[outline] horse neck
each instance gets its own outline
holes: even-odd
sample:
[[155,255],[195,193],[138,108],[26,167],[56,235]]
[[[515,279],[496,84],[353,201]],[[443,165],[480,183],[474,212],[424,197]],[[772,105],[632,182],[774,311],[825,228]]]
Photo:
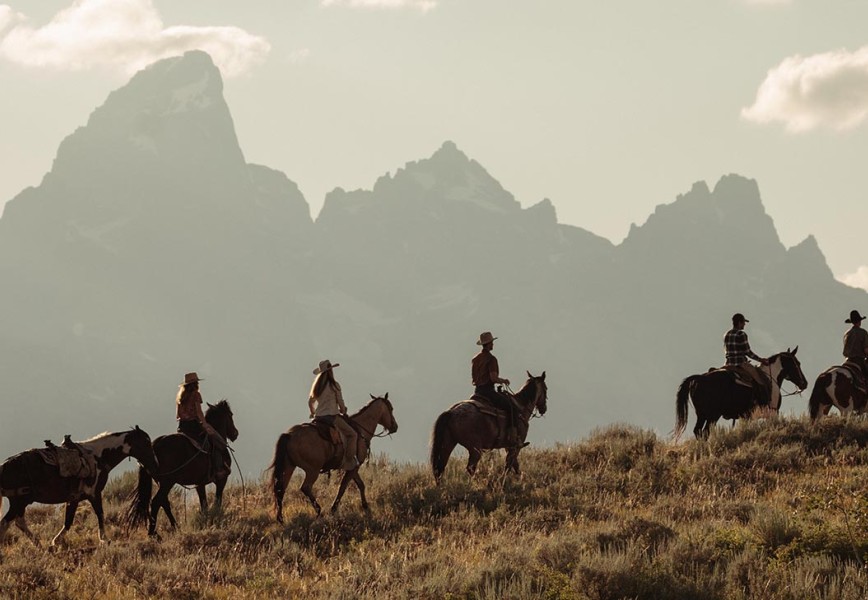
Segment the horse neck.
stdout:
[[776,410],[779,409],[781,402],[781,387],[784,377],[783,363],[780,355],[776,355],[769,363],[767,369],[772,383],[771,392],[770,407]]
[[[228,430],[227,421],[226,419],[219,419],[214,415],[210,421],[208,418],[209,415],[206,415],[206,422],[214,428],[214,429],[224,440],[227,439]],[[211,421],[222,421],[217,423]]]
[[382,410],[382,403],[378,402],[371,402],[355,414],[350,417],[356,424],[360,425],[365,432],[372,436],[378,424]]
[[93,453],[98,461],[110,469],[117,465],[125,458],[129,456],[130,448],[124,440],[126,433],[120,433],[116,434],[109,434],[87,441],[78,444]]
[[521,388],[515,395],[515,397],[519,402],[521,406],[521,413],[526,416],[533,412],[537,393],[537,385],[529,384]]

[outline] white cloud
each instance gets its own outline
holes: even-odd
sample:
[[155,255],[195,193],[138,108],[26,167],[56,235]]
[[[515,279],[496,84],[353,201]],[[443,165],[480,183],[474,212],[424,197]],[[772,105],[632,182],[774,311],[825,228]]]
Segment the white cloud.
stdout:
[[0,58],[24,66],[75,70],[99,67],[118,68],[127,73],[133,72],[159,59],[177,55],[189,50],[198,49],[208,52],[225,77],[237,76],[262,62],[270,50],[270,44],[263,38],[232,26],[179,26],[165,27],[151,0],[76,0],[70,7],[57,13],[47,25],[35,28],[25,23],[16,24],[0,41]]
[[798,55],[786,58],[781,64],[770,70],[759,88],[754,104],[743,109],[741,113],[743,118],[759,123],[782,122],[788,130],[795,132],[807,131],[820,127],[842,130],[852,129],[862,123],[868,116],[868,45],[853,52],[842,50],[804,57]]
[[865,289],[868,292],[868,266],[861,266],[855,272],[838,277],[840,281],[852,287]]
[[322,6],[345,6],[353,8],[378,9],[400,9],[407,8],[414,9],[426,12],[435,8],[438,4],[438,0],[321,0]]
[[0,33],[1,33],[13,24],[19,21],[23,20],[23,16],[19,13],[14,12],[10,6],[0,4]]
[[306,48],[301,48],[291,52],[288,57],[289,62],[295,64],[299,64],[303,63],[307,60],[310,55],[310,49]]

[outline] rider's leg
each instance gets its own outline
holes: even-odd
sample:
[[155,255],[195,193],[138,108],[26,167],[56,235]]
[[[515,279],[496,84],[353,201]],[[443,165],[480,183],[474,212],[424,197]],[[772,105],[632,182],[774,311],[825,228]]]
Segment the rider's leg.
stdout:
[[356,468],[360,465],[357,456],[357,449],[358,441],[356,431],[341,417],[335,417],[334,424],[341,434],[344,439],[345,446],[344,451],[344,459],[342,468],[345,470],[351,470]]

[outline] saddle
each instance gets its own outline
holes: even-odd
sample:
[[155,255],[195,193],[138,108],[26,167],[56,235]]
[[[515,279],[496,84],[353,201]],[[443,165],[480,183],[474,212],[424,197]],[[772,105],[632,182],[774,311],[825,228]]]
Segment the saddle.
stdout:
[[37,454],[46,464],[58,467],[59,475],[65,478],[91,479],[96,477],[98,468],[96,458],[92,452],[80,446],[70,442],[71,447],[58,447],[46,440],[47,449],[37,449]]
[[865,375],[860,364],[847,360],[840,366],[851,375],[851,378],[855,387],[863,393],[868,393],[868,382],[866,382]]
[[755,384],[754,380],[750,377],[746,375],[735,366],[733,365],[727,365],[720,367],[715,367],[709,368],[708,373],[716,372],[716,371],[730,374],[736,384],[749,388],[753,388]]
[[[211,446],[208,442],[209,439],[207,435],[201,441],[184,432],[179,431],[175,433],[184,437],[193,445],[195,450],[201,453],[206,454],[210,454]],[[203,444],[202,442],[206,442]]]
[[310,424],[324,440],[332,443],[337,446],[343,447],[343,441],[337,429],[330,420],[319,418],[315,418]]

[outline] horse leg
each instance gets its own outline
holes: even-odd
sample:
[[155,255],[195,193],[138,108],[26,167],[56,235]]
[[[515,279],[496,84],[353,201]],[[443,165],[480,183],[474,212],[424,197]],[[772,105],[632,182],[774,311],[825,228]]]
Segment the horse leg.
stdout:
[[365,491],[365,485],[359,474],[358,469],[356,469],[352,474],[353,481],[355,482],[360,494],[361,504],[363,510],[369,513],[370,509],[367,501]]
[[507,450],[505,465],[505,471],[513,471],[516,475],[520,476],[521,475],[519,463],[518,458],[519,450],[515,448],[511,448]]
[[482,456],[482,452],[477,448],[468,448],[469,455],[468,462],[466,468],[467,473],[471,476],[475,475],[477,465]]
[[50,546],[54,546],[61,542],[74,522],[74,517],[78,506],[78,502],[69,502],[66,504],[65,513],[64,524],[61,530],[55,535],[50,544]]
[[20,515],[15,518],[15,524],[37,548],[41,547],[40,543],[38,539],[32,532],[29,528],[26,522],[24,514],[24,509],[23,506]]
[[222,506],[222,502],[223,492],[228,481],[228,477],[220,478],[215,484],[215,505],[218,509]]
[[207,513],[208,507],[206,487],[205,485],[197,485],[196,489],[200,504],[200,510],[202,514]]
[[156,535],[156,531],[157,519],[160,508],[163,508],[174,528],[174,519],[171,513],[168,503],[168,495],[173,485],[160,482],[157,492],[151,501],[151,507],[149,521],[149,529],[148,534],[152,536]]
[[697,416],[696,424],[693,430],[694,434],[697,439],[701,439],[703,436],[703,429],[707,422],[704,418]]
[[336,513],[338,509],[339,504],[352,477],[352,471],[346,471],[343,476],[338,491],[331,507],[332,514]]
[[96,515],[98,523],[98,539],[100,543],[104,543],[108,542],[105,532],[104,512],[101,494],[98,493],[95,497],[88,499]]
[[17,524],[18,517],[22,517],[28,502],[22,502],[18,499],[8,498],[9,502],[9,508],[0,523],[0,542],[2,542],[9,527],[14,522]]
[[276,518],[279,524],[284,522],[282,513],[284,496],[287,485],[291,479],[295,469],[295,466],[290,463],[283,471],[275,476],[273,487],[273,491],[275,502]]
[[301,490],[311,503],[316,512],[317,517],[319,517],[321,513],[321,508],[313,494],[312,487],[318,477],[318,473],[315,469],[311,471],[305,471],[306,475],[301,487]]

